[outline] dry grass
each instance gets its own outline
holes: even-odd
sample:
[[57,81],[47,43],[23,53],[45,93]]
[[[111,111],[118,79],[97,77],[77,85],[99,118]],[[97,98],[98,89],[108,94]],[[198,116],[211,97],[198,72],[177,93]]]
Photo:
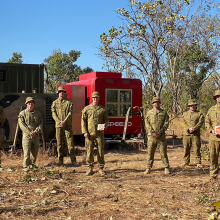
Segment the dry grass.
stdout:
[[30,179],[24,182],[22,168],[23,155],[8,155],[3,152],[2,159],[2,167],[0,179],[0,219],[113,219],[182,219],[186,220],[207,219],[214,210],[210,203],[219,200],[220,185],[219,181],[209,181],[209,161],[203,160],[204,169],[197,169],[193,162],[193,154],[192,157],[191,166],[184,168],[178,167],[182,162],[182,158],[183,148],[178,136],[175,147],[168,146],[168,154],[172,173],[168,176],[164,176],[164,171],[161,165],[159,151],[156,152],[154,165],[151,174],[144,176],[143,173],[146,167],[146,158],[147,150],[137,150],[133,151],[124,149],[121,150],[113,149],[107,152],[105,156],[106,164],[105,168],[106,172],[105,177],[101,177],[97,172],[97,164],[95,164],[95,174],[91,176],[85,176],[86,169],[85,160],[85,147],[78,147],[78,152],[77,161],[81,163],[81,167],[73,168],[69,167],[70,159],[66,156],[65,161],[66,167],[60,167],[56,166],[57,159],[52,157],[48,157],[44,151],[40,153],[37,160],[38,171],[34,172],[30,171]]

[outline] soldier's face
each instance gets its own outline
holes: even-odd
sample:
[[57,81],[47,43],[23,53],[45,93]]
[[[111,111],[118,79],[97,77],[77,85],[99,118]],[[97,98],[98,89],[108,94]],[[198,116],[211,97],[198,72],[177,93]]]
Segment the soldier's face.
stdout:
[[219,104],[220,102],[220,95],[217,95],[216,98],[216,100]]
[[189,108],[191,112],[194,112],[196,109],[196,105],[190,105]]
[[95,105],[95,106],[99,104],[99,97],[93,97],[92,100],[93,105]]
[[35,101],[30,101],[27,103],[27,107],[28,111],[33,111],[35,103],[33,102]]
[[64,96],[65,92],[64,91],[60,91],[59,94],[59,99],[62,100],[64,99]]
[[158,102],[154,102],[153,105],[154,108],[159,108],[161,103],[157,101]]

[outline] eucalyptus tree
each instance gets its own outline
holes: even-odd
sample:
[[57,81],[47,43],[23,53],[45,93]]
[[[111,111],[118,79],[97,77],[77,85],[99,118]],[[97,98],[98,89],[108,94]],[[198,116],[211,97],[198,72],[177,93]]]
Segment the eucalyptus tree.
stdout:
[[9,63],[15,63],[22,64],[23,63],[22,56],[23,58],[21,51],[20,53],[16,52],[13,52],[12,57],[6,62]]
[[[105,67],[113,68],[116,71],[120,71],[122,72],[130,68],[143,81],[144,87],[147,82],[151,83],[150,87],[154,95],[160,96],[164,83],[168,80],[167,75],[167,70],[169,67],[169,80],[173,88],[172,89],[174,111],[176,111],[177,107],[179,93],[178,92],[182,82],[182,71],[178,70],[179,66],[178,63],[177,56],[187,42],[195,40],[192,34],[193,23],[196,16],[200,16],[209,10],[210,4],[214,1],[210,0],[199,0],[195,2],[190,0],[156,0],[140,1],[130,0],[126,9],[125,8],[117,9],[117,14],[124,22],[122,26],[118,27],[112,26],[108,33],[102,33],[100,37],[101,43],[99,50],[100,51],[99,56],[105,60]],[[194,27],[194,30],[197,31],[196,36],[199,37],[201,30]]]
[[81,53],[80,51],[71,50],[68,54],[64,53],[62,53],[60,49],[56,50],[53,50],[53,53],[49,57],[44,59],[44,60],[46,67],[46,73],[47,73],[45,81],[46,81],[46,85],[45,85],[47,93],[48,92],[55,92],[56,86],[58,84],[65,84],[69,82],[77,81],[80,74],[91,72],[93,72],[93,68],[87,67],[83,69],[75,63],[78,59],[80,57]]

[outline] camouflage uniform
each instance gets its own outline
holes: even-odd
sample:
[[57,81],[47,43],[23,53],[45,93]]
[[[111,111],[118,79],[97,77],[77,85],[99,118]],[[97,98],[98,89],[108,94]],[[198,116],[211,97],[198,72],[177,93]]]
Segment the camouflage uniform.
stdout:
[[99,168],[104,167],[105,162],[104,159],[104,133],[101,131],[97,130],[98,123],[99,124],[105,124],[105,128],[106,130],[109,121],[108,116],[106,109],[102,106],[101,105],[95,106],[92,103],[84,108],[82,112],[82,116],[81,125],[82,133],[88,133],[90,137],[85,139],[85,143],[87,148],[87,158],[86,163],[87,161],[88,166],[93,166],[94,161],[93,152],[94,145],[94,141],[97,141],[98,147],[97,145],[98,150],[98,154],[97,159],[99,163]]
[[[190,162],[190,150],[192,146],[193,148],[195,160],[195,161],[197,164],[201,164],[201,155],[200,150],[201,146],[200,133],[200,129],[201,127],[204,122],[204,116],[200,111],[196,110],[195,111],[195,112],[189,110],[189,111],[183,113],[182,119],[184,128],[183,132],[183,136],[184,156],[184,164],[189,164]],[[194,128],[194,132],[190,134],[188,129],[191,128],[192,127]]]
[[[218,161],[220,146],[220,135],[216,135],[216,136],[212,134],[212,130],[216,129],[215,128],[215,126],[220,126],[220,106],[219,108],[216,104],[215,106],[211,107],[208,112],[205,119],[205,125],[207,130],[210,131],[209,145],[210,153],[210,164],[211,162],[210,169],[210,176],[215,178],[217,176],[218,172]],[[220,95],[220,90],[218,90],[217,89],[216,94]]]
[[[66,136],[67,146],[68,144],[68,149],[71,161],[73,164],[76,160],[75,151],[73,141],[72,124],[71,120],[72,114],[72,107],[73,107],[72,103],[68,100],[63,100],[61,101],[58,97],[52,104],[51,108],[52,114],[52,116],[55,121],[56,125],[56,130],[57,148],[59,161],[63,162],[63,147],[64,135]],[[60,124],[59,125],[60,121],[65,121],[66,123],[66,127],[62,128]]]
[[[22,111],[21,111],[18,116],[18,120],[19,126],[22,131],[23,134],[22,139],[22,145],[24,153],[23,167],[24,171],[28,171],[30,168],[34,166],[38,152],[39,148],[39,135],[41,131],[42,127],[42,117],[39,111],[38,111],[34,109],[33,111],[29,111],[26,109]],[[35,131],[38,135],[34,138],[31,137],[30,134],[31,131]]]
[[[5,115],[2,107],[0,105],[0,127],[2,127],[4,123],[5,119]],[[0,153],[0,168],[1,166],[1,151]],[[1,147],[1,139],[0,141],[0,149]]]
[[[162,164],[164,168],[168,168],[169,167],[169,163],[167,153],[167,143],[165,135],[165,131],[166,131],[169,125],[169,117],[165,110],[164,110],[160,108],[157,112],[153,109],[152,109],[148,111],[146,117],[145,122],[148,133],[148,141],[147,145],[148,147],[148,151],[147,168],[151,168],[153,166],[155,150],[156,150],[157,146],[159,146],[162,163]],[[161,136],[158,138],[153,137],[152,134],[154,132],[160,132]]]

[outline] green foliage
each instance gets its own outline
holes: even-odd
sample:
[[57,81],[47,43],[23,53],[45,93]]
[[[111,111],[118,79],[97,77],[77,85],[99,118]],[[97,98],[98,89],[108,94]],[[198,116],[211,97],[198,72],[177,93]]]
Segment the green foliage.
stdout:
[[205,145],[205,146],[201,148],[201,152],[203,159],[210,159],[210,153],[209,149],[207,145]]
[[29,182],[29,181],[31,178],[32,177],[28,174],[23,177],[23,181],[28,182]]
[[46,169],[45,174],[51,176],[55,174],[55,170],[53,169],[49,170],[47,170]]
[[201,192],[198,198],[198,203],[208,203],[212,200],[211,199],[208,195]]
[[23,58],[21,51],[20,53],[16,52],[15,51],[12,55],[12,57],[6,62],[9,63],[15,63],[22,64],[23,63],[22,56]]
[[113,68],[114,71],[125,73],[129,72],[129,76],[140,78],[143,83],[143,102],[149,106],[151,95],[156,96],[163,96],[166,100],[164,105],[175,113],[178,111],[182,112],[182,109],[186,109],[186,102],[188,98],[198,96],[197,92],[202,86],[205,80],[212,72],[219,56],[218,48],[219,34],[219,29],[214,27],[220,26],[218,17],[209,14],[211,0],[197,2],[188,0],[171,1],[167,0],[161,1],[157,0],[141,1],[131,0],[126,8],[117,9],[117,14],[122,19],[124,24],[119,27],[112,26],[109,31],[100,35],[101,46],[99,48],[100,53],[99,55],[105,62],[104,67],[108,70]]
[[[173,63],[175,58],[177,58],[176,63],[177,61],[177,71],[179,72],[179,76],[182,81],[182,84],[184,84],[183,91],[189,93],[191,99],[192,98],[197,98],[197,95],[198,91],[203,84],[207,76],[208,71],[212,69],[214,67],[215,63],[215,58],[211,58],[211,56],[209,56],[207,51],[203,48],[202,48],[197,44],[193,43],[192,45],[184,45],[183,49],[177,54],[178,53],[173,52],[173,59],[172,57]],[[168,64],[170,61],[169,59]]]
[[47,58],[43,59],[46,65],[47,78],[46,76],[46,91],[49,92],[55,92],[56,86],[58,84],[65,84],[69,82],[73,82],[78,80],[79,75],[84,73],[93,72],[93,68],[87,67],[83,69],[77,65],[75,63],[79,57],[80,57],[81,53],[80,51],[71,50],[68,54],[64,53],[62,53],[60,49],[58,50],[53,50],[53,54]]

